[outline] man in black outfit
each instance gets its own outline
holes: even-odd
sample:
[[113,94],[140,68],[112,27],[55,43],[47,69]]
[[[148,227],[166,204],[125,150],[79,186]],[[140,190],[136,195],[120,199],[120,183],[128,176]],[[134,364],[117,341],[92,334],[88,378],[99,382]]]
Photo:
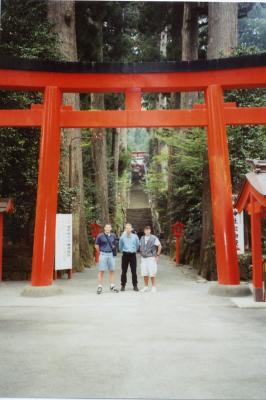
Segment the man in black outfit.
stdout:
[[125,291],[125,287],[127,282],[127,275],[128,265],[130,265],[131,270],[133,287],[134,291],[138,291],[137,271],[137,263],[136,254],[138,250],[139,246],[139,239],[136,234],[132,232],[132,226],[129,222],[125,226],[125,232],[121,236],[119,242],[119,248],[122,253],[122,263],[121,286],[121,291]]

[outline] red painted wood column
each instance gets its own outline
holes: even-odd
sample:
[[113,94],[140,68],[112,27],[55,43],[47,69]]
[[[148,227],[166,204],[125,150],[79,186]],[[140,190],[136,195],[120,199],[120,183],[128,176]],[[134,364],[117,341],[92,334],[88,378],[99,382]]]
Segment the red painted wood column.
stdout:
[[180,263],[180,237],[177,237],[176,235],[176,265],[179,265]]
[[254,300],[258,302],[264,301],[263,296],[263,280],[262,256],[261,233],[261,215],[258,209],[256,209],[256,204],[254,200],[255,199],[251,199],[251,229],[252,251],[252,273]]
[[208,136],[208,152],[211,190],[213,222],[216,248],[216,258],[218,278],[218,283],[226,285],[238,285],[240,282],[236,245],[234,225],[232,201],[232,194],[228,147],[224,114],[224,105],[223,92],[221,87],[217,85],[210,85],[206,91],[206,98],[208,121],[207,138]]
[[55,228],[56,220],[57,198],[59,168],[60,156],[60,121],[61,91],[56,87],[52,86],[45,89],[41,135],[39,162],[39,169],[37,199],[35,225],[33,253],[32,276],[31,280],[32,286],[47,286],[52,284],[53,279],[55,244]]
[[3,213],[0,213],[0,281],[2,281],[2,277],[3,261],[3,218]]
[[138,88],[134,88],[130,90],[127,90],[125,93],[125,109],[128,110],[136,110],[141,111],[141,90]]

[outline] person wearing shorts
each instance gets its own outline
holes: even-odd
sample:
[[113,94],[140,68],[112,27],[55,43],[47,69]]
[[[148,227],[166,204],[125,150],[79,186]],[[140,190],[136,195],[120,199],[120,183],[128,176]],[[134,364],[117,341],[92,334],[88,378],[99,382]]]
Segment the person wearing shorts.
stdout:
[[109,271],[110,290],[114,292],[119,292],[115,285],[114,281],[115,263],[115,258],[113,254],[113,250],[116,246],[116,238],[115,234],[111,233],[111,228],[112,230],[111,224],[107,223],[104,227],[104,231],[98,235],[96,239],[95,246],[96,250],[100,252],[98,267],[98,283],[97,294],[101,294],[102,292],[103,279],[105,271]]
[[160,255],[162,247],[160,241],[156,236],[151,234],[151,226],[144,226],[144,235],[141,237],[140,242],[141,266],[141,274],[144,278],[144,286],[141,290],[141,292],[148,292],[149,278],[151,281],[152,287],[151,292],[156,292],[155,280],[157,272],[157,267],[158,259]]

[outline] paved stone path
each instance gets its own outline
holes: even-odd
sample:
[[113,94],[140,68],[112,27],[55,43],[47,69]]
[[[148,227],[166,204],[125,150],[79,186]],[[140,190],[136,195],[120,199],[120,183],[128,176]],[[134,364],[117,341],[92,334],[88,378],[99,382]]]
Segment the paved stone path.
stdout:
[[209,283],[196,283],[196,277],[188,267],[178,268],[163,255],[160,264],[157,293],[134,293],[129,283],[126,293],[109,293],[107,282],[103,295],[96,295],[96,268],[89,270],[82,274],[75,274],[71,281],[63,280],[57,281],[65,293],[56,297],[34,299],[19,297],[26,282],[0,283],[0,397],[106,398],[187,399],[265,399],[266,378],[266,309],[240,309],[229,299],[207,295]]

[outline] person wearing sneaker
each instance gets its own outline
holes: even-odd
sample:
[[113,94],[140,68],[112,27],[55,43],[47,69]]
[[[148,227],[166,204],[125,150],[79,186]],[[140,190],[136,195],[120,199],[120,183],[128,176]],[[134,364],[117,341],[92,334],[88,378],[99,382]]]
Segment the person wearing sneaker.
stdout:
[[119,242],[119,248],[122,253],[122,263],[121,286],[121,291],[125,291],[125,287],[127,282],[127,275],[128,265],[130,265],[132,277],[132,282],[134,291],[139,291],[138,287],[137,272],[137,261],[136,254],[139,248],[139,239],[136,234],[132,232],[132,226],[129,222],[125,226],[125,231],[121,236]]
[[111,224],[107,223],[104,227],[104,232],[100,233],[96,238],[95,247],[100,253],[98,267],[98,283],[97,294],[101,294],[102,292],[103,279],[105,271],[109,270],[110,290],[116,293],[120,291],[116,288],[114,281],[115,273],[114,275],[115,269],[115,264],[116,244],[116,237],[114,233],[111,233],[111,228],[112,230]]
[[144,226],[144,235],[141,237],[140,242],[141,266],[141,274],[144,278],[144,286],[141,290],[141,292],[148,292],[149,278],[150,278],[152,286],[151,292],[156,292],[155,277],[156,279],[158,259],[160,255],[162,247],[160,241],[156,236],[151,234],[151,226]]

